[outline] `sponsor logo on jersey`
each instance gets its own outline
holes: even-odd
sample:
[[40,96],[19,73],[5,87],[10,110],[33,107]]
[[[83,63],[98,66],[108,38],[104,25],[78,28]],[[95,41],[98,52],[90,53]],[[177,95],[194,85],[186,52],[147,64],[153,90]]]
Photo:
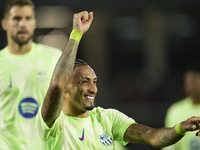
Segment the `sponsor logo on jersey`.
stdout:
[[79,138],[82,142],[84,139],[84,129],[83,127],[82,137],[80,138],[79,136]]
[[40,82],[45,82],[47,79],[46,72],[44,71],[39,71],[37,74],[37,81]]
[[35,116],[36,116],[36,115],[38,111],[39,106],[36,100],[32,98],[26,98],[22,100],[19,104],[19,111],[21,115],[25,118],[31,118]]
[[113,142],[113,138],[109,135],[106,133],[104,133],[98,136],[100,140],[101,143],[106,146],[110,146]]
[[193,150],[199,150],[200,146],[200,140],[199,139],[195,137],[190,143],[190,149]]

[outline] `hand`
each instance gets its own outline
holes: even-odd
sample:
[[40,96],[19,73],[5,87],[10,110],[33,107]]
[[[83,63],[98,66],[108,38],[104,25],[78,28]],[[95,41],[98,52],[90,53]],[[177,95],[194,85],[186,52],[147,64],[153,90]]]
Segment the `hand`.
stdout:
[[88,13],[87,11],[85,11],[78,13],[74,14],[73,23],[73,29],[77,29],[82,35],[88,30],[92,22],[93,18],[93,12]]
[[[185,121],[181,122],[180,127],[181,125],[181,128],[185,131],[194,131],[200,129],[200,117],[192,117],[190,118]],[[199,130],[196,134],[196,136],[199,136],[200,138],[200,132]]]

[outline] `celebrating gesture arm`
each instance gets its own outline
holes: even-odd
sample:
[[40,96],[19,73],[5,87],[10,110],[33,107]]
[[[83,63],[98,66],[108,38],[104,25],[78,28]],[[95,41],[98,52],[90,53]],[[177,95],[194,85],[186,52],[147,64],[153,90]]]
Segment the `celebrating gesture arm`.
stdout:
[[[69,41],[67,45],[59,59],[54,70],[52,78],[42,106],[42,111],[41,111],[43,119],[48,126],[48,127],[52,127],[53,124],[59,115],[61,111],[63,102],[63,94],[64,88],[69,79],[74,67],[74,64],[77,53],[78,45],[78,41],[73,39],[69,39]],[[93,18],[93,12],[88,13],[87,11],[83,11],[74,15],[73,22],[73,29],[75,29],[78,33],[83,35],[89,28],[92,22]]]
[[[188,119],[187,120],[180,123],[180,126],[170,128],[152,128],[139,124],[133,124],[130,126],[129,126],[124,135],[124,138],[132,143],[141,144],[151,145],[154,147],[163,147],[171,145],[175,143],[181,139],[184,135],[184,133],[188,131],[192,131],[199,130],[200,125],[200,117],[192,117]],[[200,131],[196,132],[196,136],[200,136]]]

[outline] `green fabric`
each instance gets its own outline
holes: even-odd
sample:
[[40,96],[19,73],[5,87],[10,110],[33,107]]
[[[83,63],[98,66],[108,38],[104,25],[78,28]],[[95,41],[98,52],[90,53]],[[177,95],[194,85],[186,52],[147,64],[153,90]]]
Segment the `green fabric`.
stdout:
[[[48,127],[43,120],[41,114],[41,108],[39,111],[36,121],[36,128],[39,134],[41,143],[43,150],[84,150],[101,150],[105,149],[114,150],[115,148],[114,141],[118,141],[124,145],[129,142],[123,139],[124,134],[126,130],[131,124],[136,123],[133,119],[128,117],[122,113],[114,109],[104,109],[100,107],[96,107],[93,111],[89,111],[89,118],[76,118],[66,114],[62,112],[53,125],[52,128],[48,128]],[[80,139],[83,134],[84,130],[84,138],[82,142]]]
[[29,52],[23,55],[15,55],[9,52],[7,47],[0,51],[0,149],[11,150],[39,150],[40,148],[37,135],[34,127],[36,115],[38,111],[39,106],[43,103],[44,97],[48,88],[52,74],[53,70],[58,59],[61,54],[61,50],[40,44],[33,43],[32,48]]
[[[167,112],[165,120],[165,126],[168,127],[172,127],[181,122],[193,116],[199,116],[200,114],[200,105],[193,105],[192,101],[190,97],[188,97],[175,103],[170,106]],[[192,131],[194,132],[187,132],[186,134],[180,141],[173,145],[162,149],[163,150],[200,150],[200,138],[195,136],[195,135],[197,131]]]

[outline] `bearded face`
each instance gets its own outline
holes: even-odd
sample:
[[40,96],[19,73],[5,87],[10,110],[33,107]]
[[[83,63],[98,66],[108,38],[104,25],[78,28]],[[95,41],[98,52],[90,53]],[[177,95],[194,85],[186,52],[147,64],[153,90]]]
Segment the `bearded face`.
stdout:
[[87,66],[81,66],[76,68],[72,75],[69,83],[68,84],[70,98],[70,102],[69,102],[71,106],[72,107],[76,109],[78,110],[76,111],[85,111],[92,110],[94,107],[94,100],[96,96],[97,92],[97,85],[96,87],[97,81],[97,77],[93,70],[89,66],[85,65]]
[[10,40],[18,44],[19,45],[23,45],[28,43],[33,38],[34,32],[36,26],[36,22],[34,16],[34,12],[30,5],[29,7],[28,5],[26,6],[14,6],[11,8],[9,13],[6,19],[4,19],[4,27],[3,27],[7,32],[8,40]]

